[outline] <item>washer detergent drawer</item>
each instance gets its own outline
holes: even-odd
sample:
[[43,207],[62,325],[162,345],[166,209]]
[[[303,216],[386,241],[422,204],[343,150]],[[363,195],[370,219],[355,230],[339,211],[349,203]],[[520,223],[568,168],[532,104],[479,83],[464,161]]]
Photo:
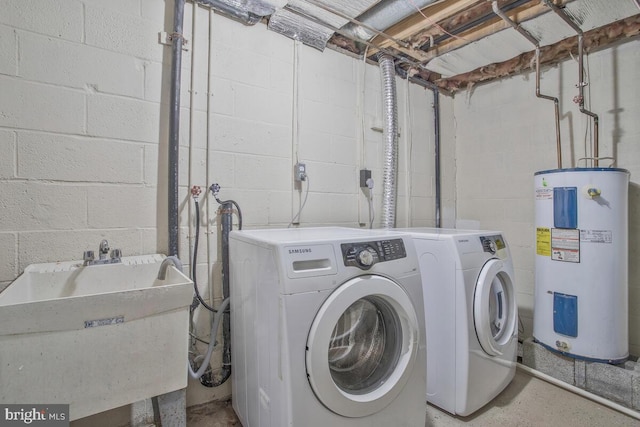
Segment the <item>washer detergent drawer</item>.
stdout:
[[292,279],[333,275],[337,274],[337,268],[335,252],[333,245],[297,245],[295,246],[287,246],[283,248],[287,269],[287,276]]

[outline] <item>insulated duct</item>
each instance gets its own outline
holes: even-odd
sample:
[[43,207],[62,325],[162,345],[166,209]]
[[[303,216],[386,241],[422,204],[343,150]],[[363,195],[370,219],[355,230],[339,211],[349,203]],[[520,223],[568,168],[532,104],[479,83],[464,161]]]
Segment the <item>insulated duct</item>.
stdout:
[[282,7],[282,4],[273,5],[272,2],[256,0],[194,0],[195,2],[213,9],[231,18],[248,25],[253,25],[260,21],[263,17],[271,15],[275,12],[277,7]]
[[377,0],[355,0],[337,3],[325,0],[289,0],[284,8],[278,10],[270,16],[268,27],[269,29],[322,51],[329,39],[354,17],[360,14],[375,4]]
[[354,23],[350,23],[342,27],[344,31],[362,40],[369,40],[378,34],[369,28],[373,28],[379,31],[384,31],[392,25],[419,11],[436,0],[415,0],[407,1],[383,0],[356,18],[367,27]]
[[382,88],[383,114],[383,139],[385,144],[384,151],[384,159],[382,197],[382,228],[395,228],[396,196],[397,159],[398,131],[397,104],[397,93],[395,77],[395,64],[392,56],[385,54],[381,54],[378,59],[380,70]]

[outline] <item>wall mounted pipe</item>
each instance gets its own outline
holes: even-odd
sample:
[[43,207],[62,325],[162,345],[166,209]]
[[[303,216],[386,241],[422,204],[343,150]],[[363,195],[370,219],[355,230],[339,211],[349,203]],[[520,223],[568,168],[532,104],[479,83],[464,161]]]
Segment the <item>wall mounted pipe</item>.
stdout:
[[173,33],[171,37],[172,43],[172,58],[170,92],[169,127],[168,158],[168,256],[178,256],[179,209],[178,182],[179,176],[179,144],[181,72],[182,63],[183,27],[184,10],[185,0],[175,0],[174,9],[174,20]]
[[584,108],[584,88],[587,84],[584,80],[584,37],[581,28],[566,14],[552,2],[549,0],[543,0],[545,4],[576,32],[578,36],[578,64],[579,82],[577,86],[579,90],[579,95],[573,99],[579,106],[580,112],[593,118],[594,122],[593,156],[594,167],[598,167],[599,163],[599,119],[598,115]]
[[441,228],[441,181],[440,158],[440,115],[439,92],[437,89],[433,89],[433,94],[434,100],[433,104],[434,114],[434,129],[435,169],[435,224],[436,228]]
[[560,127],[559,101],[557,97],[541,94],[540,87],[540,48],[539,41],[523,28],[508,17],[505,12],[500,9],[496,0],[492,1],[492,8],[495,14],[508,24],[535,46],[536,74],[536,97],[553,101],[554,103],[556,134],[556,145],[558,169],[562,169],[562,163]]
[[556,137],[557,165],[558,169],[562,169],[562,149],[561,145],[560,124],[559,99],[548,95],[541,94],[540,87],[540,47],[536,46],[535,56],[536,60],[536,96],[539,98],[550,100],[554,102]]
[[397,147],[398,143],[397,92],[395,77],[395,66],[393,58],[389,55],[383,54],[378,57],[379,63],[382,87],[383,115],[383,129],[384,151],[382,209],[382,228],[395,228],[395,219],[397,184],[396,180],[397,174]]

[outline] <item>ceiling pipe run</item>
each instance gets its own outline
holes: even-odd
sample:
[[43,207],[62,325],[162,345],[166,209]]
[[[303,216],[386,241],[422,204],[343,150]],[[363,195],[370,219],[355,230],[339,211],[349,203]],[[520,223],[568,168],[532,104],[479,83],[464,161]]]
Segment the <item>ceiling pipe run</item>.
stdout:
[[541,94],[540,87],[540,46],[538,40],[508,17],[499,7],[496,0],[492,0],[492,8],[495,14],[497,15],[535,46],[536,74],[536,97],[553,101],[554,103],[556,134],[556,144],[558,169],[562,169],[561,139],[560,132],[560,124],[559,101],[557,97]]
[[579,82],[577,86],[579,90],[579,95],[574,98],[574,102],[578,104],[580,112],[593,118],[594,122],[593,157],[593,166],[598,168],[599,162],[599,119],[598,115],[584,108],[584,88],[587,84],[584,80],[584,40],[583,33],[580,27],[566,14],[552,2],[549,0],[543,0],[545,4],[549,7],[566,23],[578,34],[578,64]]

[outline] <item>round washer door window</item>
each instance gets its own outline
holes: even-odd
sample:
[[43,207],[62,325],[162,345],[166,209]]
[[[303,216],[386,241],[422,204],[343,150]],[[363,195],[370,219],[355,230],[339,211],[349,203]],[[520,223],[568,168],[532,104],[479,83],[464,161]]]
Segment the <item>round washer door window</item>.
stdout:
[[483,266],[476,285],[474,300],[474,321],[477,336],[481,346],[486,353],[493,356],[501,355],[505,346],[512,340],[516,328],[517,310],[513,282],[509,274],[505,271],[503,261],[496,259],[491,259]]
[[312,325],[307,342],[306,365],[310,384],[317,398],[329,409],[338,414],[348,417],[363,417],[377,412],[392,402],[403,388],[411,373],[418,349],[419,335],[417,316],[410,299],[403,289],[391,280],[380,276],[370,275],[352,279],[333,292],[321,307]]

